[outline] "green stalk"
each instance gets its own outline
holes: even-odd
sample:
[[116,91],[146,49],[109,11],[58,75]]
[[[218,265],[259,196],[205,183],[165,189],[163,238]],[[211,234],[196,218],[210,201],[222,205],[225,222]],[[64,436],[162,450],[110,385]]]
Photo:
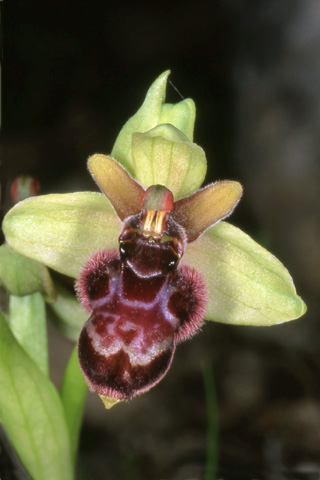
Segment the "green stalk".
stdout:
[[78,448],[79,440],[79,436],[88,388],[79,366],[77,354],[77,347],[75,347],[71,355],[67,366],[65,372],[62,384],[61,393],[61,397],[62,403],[65,413],[66,420],[70,435],[72,454],[75,461]]

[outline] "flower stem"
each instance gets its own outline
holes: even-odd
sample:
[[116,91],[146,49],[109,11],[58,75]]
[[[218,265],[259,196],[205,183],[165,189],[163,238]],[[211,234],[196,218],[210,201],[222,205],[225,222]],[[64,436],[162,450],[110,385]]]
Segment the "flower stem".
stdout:
[[71,355],[67,366],[65,372],[62,384],[61,393],[61,398],[65,413],[66,420],[70,436],[72,453],[75,460],[77,451],[78,450],[79,436],[82,420],[85,402],[88,390],[88,388],[79,366],[77,354],[77,348],[75,347]]
[[213,480],[216,478],[218,461],[218,411],[216,394],[213,373],[212,365],[205,365],[203,368],[203,378],[204,384],[206,405],[207,421],[207,432],[206,463],[203,478],[203,480]]

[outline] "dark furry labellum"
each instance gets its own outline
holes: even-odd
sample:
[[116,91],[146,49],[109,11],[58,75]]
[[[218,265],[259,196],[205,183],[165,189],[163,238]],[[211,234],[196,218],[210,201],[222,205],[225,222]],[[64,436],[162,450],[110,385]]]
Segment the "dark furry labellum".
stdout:
[[190,337],[198,331],[203,323],[207,295],[205,282],[197,271],[187,266],[179,266],[179,261],[183,254],[186,241],[184,230],[169,216],[173,204],[171,191],[159,186],[151,186],[142,197],[143,204],[141,213],[125,219],[119,239],[119,252],[110,250],[100,251],[92,256],[83,269],[77,284],[77,290],[81,301],[91,315],[83,327],[80,335],[78,348],[80,365],[90,389],[100,395],[120,400],[128,399],[148,390],[160,381],[169,369],[177,343]]

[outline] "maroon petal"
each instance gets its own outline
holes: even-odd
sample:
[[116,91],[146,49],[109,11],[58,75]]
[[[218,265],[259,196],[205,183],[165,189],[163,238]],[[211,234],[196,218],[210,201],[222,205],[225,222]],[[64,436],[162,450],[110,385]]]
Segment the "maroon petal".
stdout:
[[207,186],[191,195],[183,198],[174,203],[172,214],[173,219],[184,228],[187,236],[188,244],[197,239],[203,232],[216,223],[231,214],[241,197],[242,193],[242,187],[240,183],[233,181],[221,181]]
[[128,217],[139,213],[141,209],[141,198],[145,190],[137,181],[133,179],[125,169],[115,160],[108,156],[100,154],[95,154],[88,159],[88,167],[94,179],[102,191],[107,197],[113,206],[118,216],[122,221]]

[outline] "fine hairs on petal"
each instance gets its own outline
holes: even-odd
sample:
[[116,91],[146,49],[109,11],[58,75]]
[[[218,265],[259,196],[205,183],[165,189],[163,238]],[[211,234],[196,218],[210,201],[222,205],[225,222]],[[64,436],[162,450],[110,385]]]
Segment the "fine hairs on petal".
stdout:
[[201,274],[195,269],[186,265],[183,265],[178,269],[181,276],[181,285],[179,289],[180,302],[178,298],[174,299],[174,303],[176,303],[176,308],[179,308],[177,303],[180,303],[181,312],[180,311],[181,324],[174,336],[175,342],[180,342],[189,339],[197,333],[198,333],[204,322],[207,303],[208,301],[208,289],[205,281]]
[[92,313],[92,305],[91,307],[92,297],[91,293],[94,285],[102,276],[108,273],[109,269],[109,265],[112,260],[120,259],[118,250],[113,250],[100,250],[92,255],[81,270],[80,275],[75,285],[78,298],[83,307],[90,313]]
[[184,228],[188,239],[188,243],[195,241],[203,232],[224,218],[230,215],[241,198],[243,189],[240,183],[235,181],[221,181],[209,185],[186,197],[180,199],[174,203],[172,214],[173,218]]

